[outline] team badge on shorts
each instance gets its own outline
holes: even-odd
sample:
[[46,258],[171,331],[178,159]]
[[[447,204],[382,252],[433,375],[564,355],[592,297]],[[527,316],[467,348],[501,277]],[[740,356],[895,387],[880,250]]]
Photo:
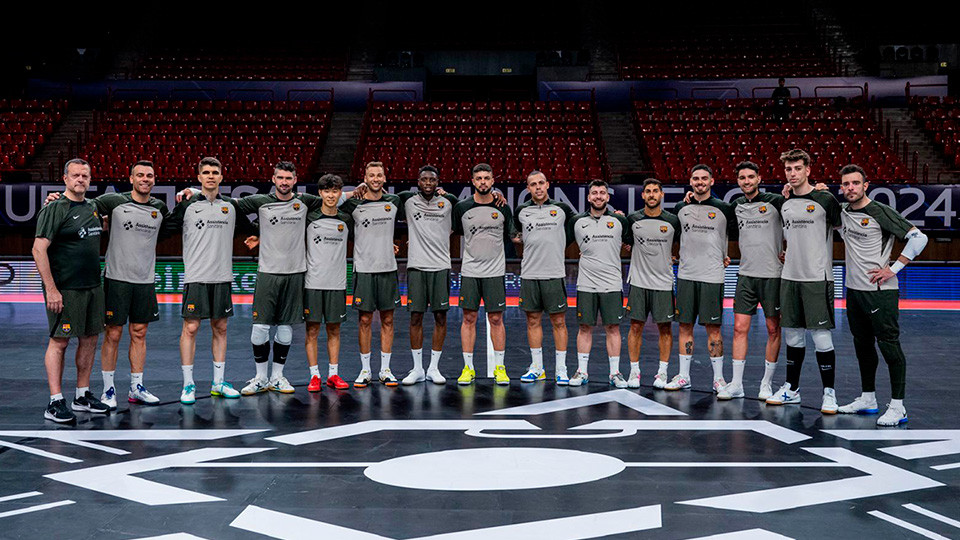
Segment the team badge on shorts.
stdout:
[[187,306],[187,310],[188,312],[192,312],[195,311],[195,304],[188,304]]
[[498,219],[499,215],[499,213],[497,212],[492,212],[491,216],[493,220],[494,219]]
[[99,217],[97,212],[95,209],[93,212],[93,217]]
[[558,215],[558,211],[556,210],[550,210],[550,212],[549,212],[551,217],[555,217]]
[[811,204],[806,206],[806,211],[809,213],[813,213],[815,210],[815,206]]
[[759,207],[759,213],[763,214],[767,212],[767,206],[764,205]]
[[255,320],[257,318],[258,314],[257,310],[252,312],[252,316]]
[[306,308],[304,310],[304,315],[308,315],[310,314],[310,310]]
[[614,222],[610,221],[608,221],[606,225],[608,229],[610,229],[614,228]]
[[339,224],[337,227],[338,232],[342,232],[344,230],[344,226],[343,224]]
[[660,232],[663,233],[667,233],[668,231],[668,227],[664,225],[665,226],[660,226]]
[[114,316],[114,313],[115,312],[107,310],[109,311],[106,311],[106,317],[108,317],[109,318]]
[[386,204],[384,208],[386,212],[387,212],[391,211],[392,207],[390,204]]
[[63,323],[61,327],[61,331],[64,333],[69,333],[71,330],[71,325],[68,323]]
[[229,212],[229,207],[225,206],[221,207],[221,212],[224,214],[228,214]]
[[156,211],[152,211],[151,213],[151,217],[152,219],[156,219],[158,216],[158,212]]
[[708,214],[708,218],[711,219],[711,220],[716,218],[716,212],[709,212]]
[[300,203],[294,203],[293,206],[293,208],[295,211],[300,209],[301,205]]
[[864,227],[868,226],[870,221],[869,222],[869,218],[863,218],[861,221],[861,226]]
[[360,305],[362,301],[363,300],[359,297],[355,297],[354,300],[354,305]]

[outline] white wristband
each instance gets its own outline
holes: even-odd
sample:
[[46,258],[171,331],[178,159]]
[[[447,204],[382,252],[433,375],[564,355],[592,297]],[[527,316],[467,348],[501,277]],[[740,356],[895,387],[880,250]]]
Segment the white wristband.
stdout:
[[890,266],[890,270],[895,274],[897,274],[901,269],[905,267],[903,263],[898,260],[897,260]]

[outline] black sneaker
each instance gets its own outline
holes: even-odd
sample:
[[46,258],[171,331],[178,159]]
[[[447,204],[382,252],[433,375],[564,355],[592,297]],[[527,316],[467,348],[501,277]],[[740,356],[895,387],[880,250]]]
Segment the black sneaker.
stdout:
[[106,414],[110,411],[109,406],[105,404],[95,397],[90,391],[86,391],[84,395],[73,400],[72,407],[73,411],[82,411],[99,414]]
[[49,420],[60,423],[71,423],[76,421],[76,417],[67,407],[65,399],[60,399],[50,403],[44,413],[44,417]]

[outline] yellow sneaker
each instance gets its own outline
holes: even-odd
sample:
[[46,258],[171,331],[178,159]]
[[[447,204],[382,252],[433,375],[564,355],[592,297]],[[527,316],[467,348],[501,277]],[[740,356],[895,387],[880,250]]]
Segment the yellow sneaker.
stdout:
[[475,370],[465,365],[457,381],[459,385],[470,385],[474,382],[475,378]]
[[503,365],[499,365],[495,366],[494,373],[495,381],[497,385],[510,385],[510,380]]

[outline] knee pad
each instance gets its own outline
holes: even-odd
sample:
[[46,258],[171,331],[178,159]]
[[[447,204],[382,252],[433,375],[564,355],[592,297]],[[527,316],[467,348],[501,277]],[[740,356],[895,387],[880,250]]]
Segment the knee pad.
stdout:
[[831,331],[826,329],[820,329],[816,330],[812,330],[811,335],[817,352],[825,352],[834,350]]
[[784,341],[788,347],[799,348],[805,348],[805,330],[801,328],[783,328],[782,333]]
[[251,334],[251,343],[254,345],[261,345],[269,341],[269,325],[257,324],[253,324]]
[[283,345],[290,345],[292,342],[292,327],[289,325],[278,325],[274,339],[276,343],[279,343]]

